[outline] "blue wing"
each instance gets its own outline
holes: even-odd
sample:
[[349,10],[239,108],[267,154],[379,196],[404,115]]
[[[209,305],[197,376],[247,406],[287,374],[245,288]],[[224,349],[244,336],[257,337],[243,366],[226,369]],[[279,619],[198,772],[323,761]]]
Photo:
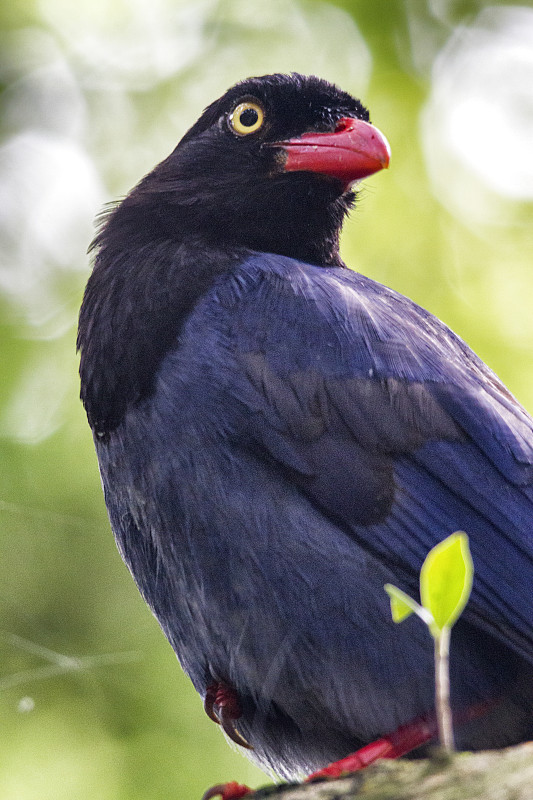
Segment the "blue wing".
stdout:
[[248,424],[235,435],[238,444],[288,476],[326,517],[394,569],[403,587],[416,592],[419,569],[429,549],[456,529],[468,532],[475,566],[475,587],[464,617],[533,661],[532,603],[533,569],[533,421],[482,361],[441,322],[404,297],[350,270],[317,268],[277,256],[260,255],[247,261],[231,280],[218,287],[215,300],[230,318],[229,340],[243,378],[234,389],[240,404],[246,407]]

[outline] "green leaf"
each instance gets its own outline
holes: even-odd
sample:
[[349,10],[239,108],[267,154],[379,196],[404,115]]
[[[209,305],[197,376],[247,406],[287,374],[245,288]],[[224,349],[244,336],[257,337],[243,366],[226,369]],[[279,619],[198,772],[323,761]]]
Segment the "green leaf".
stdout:
[[422,605],[432,616],[435,628],[440,631],[445,627],[451,628],[462,612],[470,595],[473,576],[473,566],[468,544],[468,536],[463,532],[456,532],[435,546],[429,553],[422,566],[420,576],[420,590]]
[[412,614],[417,612],[421,606],[408,595],[393,585],[387,583],[384,587],[390,599],[391,612],[393,621],[397,623],[401,622]]

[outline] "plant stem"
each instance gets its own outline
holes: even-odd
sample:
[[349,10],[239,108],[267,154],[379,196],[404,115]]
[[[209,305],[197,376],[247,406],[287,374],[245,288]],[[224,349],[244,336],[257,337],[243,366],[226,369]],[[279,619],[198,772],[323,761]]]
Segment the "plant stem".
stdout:
[[435,648],[435,675],[436,709],[440,744],[446,752],[454,752],[455,750],[449,692],[449,650],[451,627],[444,626],[434,638]]

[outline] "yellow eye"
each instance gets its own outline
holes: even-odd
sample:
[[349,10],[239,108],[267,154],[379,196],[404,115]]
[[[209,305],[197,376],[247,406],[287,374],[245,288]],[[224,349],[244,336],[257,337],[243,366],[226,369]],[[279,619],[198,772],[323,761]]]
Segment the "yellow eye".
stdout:
[[236,133],[244,136],[257,131],[262,127],[264,120],[264,113],[262,108],[257,102],[249,101],[245,101],[238,104],[229,117],[229,124]]

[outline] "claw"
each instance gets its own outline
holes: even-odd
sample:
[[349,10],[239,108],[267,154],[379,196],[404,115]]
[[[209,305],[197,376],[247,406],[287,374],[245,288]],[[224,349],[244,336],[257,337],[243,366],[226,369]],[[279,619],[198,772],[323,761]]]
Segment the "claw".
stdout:
[[213,798],[219,797],[223,800],[238,800],[254,792],[245,785],[241,785],[235,782],[228,782],[230,783],[216,785],[207,790],[202,797],[202,800],[210,800]]
[[218,689],[219,684],[215,683],[207,687],[206,693],[204,701],[204,708],[205,712],[210,719],[217,724],[220,724],[219,720],[214,710],[214,706],[216,701],[217,687]]
[[246,749],[253,750],[253,746],[240,734],[235,725],[234,719],[228,715],[225,708],[221,707],[219,715],[219,723],[226,734],[232,741]]
[[204,703],[204,709],[209,718],[221,726],[225,733],[233,742],[246,749],[253,749],[253,746],[249,744],[245,738],[240,734],[235,725],[235,720],[239,718],[242,714],[237,695],[235,689],[222,682],[211,683],[207,688]]

